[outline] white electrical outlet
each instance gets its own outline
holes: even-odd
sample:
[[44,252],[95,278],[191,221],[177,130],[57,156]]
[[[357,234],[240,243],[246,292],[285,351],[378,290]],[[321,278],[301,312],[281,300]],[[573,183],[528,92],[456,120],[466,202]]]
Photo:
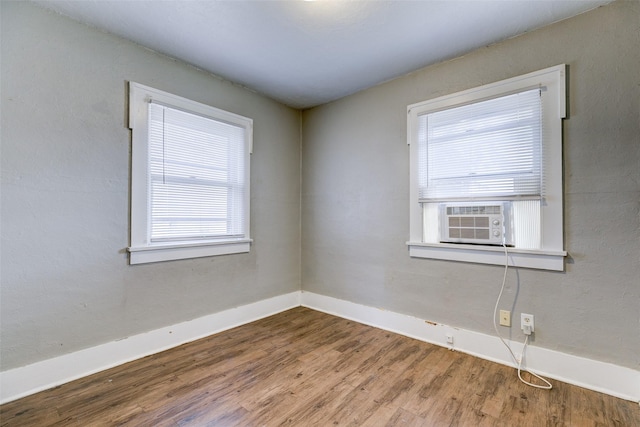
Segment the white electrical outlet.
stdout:
[[500,325],[503,326],[510,327],[511,325],[511,315],[510,311],[506,310],[500,310]]
[[453,345],[454,339],[452,334],[446,334],[446,340],[447,344]]
[[534,326],[534,316],[530,314],[521,313],[521,328],[525,335],[530,335],[535,331]]

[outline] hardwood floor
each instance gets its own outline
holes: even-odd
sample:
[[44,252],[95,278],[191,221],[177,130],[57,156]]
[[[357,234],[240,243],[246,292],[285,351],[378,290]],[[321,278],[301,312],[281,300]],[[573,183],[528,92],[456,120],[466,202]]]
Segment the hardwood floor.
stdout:
[[535,389],[520,383],[514,369],[305,308],[296,308],[283,313],[93,375],[1,406],[0,423],[4,426],[312,426],[350,425],[355,426],[640,426],[640,410],[638,404],[555,381],[552,391]]

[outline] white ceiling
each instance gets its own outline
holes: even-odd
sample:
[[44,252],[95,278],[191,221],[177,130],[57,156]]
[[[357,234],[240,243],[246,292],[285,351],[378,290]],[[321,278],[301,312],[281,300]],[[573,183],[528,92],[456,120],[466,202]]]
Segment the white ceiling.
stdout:
[[328,102],[434,63],[462,55],[477,48],[509,38],[592,9],[612,0],[490,0],[356,1],[298,1],[130,0],[109,1],[105,0],[41,0],[36,3],[77,20],[118,35],[247,87],[296,108],[306,108]]

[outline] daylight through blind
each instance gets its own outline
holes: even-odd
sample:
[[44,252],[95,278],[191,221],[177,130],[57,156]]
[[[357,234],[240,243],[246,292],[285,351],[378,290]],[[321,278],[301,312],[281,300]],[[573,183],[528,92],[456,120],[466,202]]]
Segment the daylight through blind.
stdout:
[[152,242],[243,237],[244,227],[243,207],[245,186],[244,173],[245,128],[154,103],[149,104],[149,172],[150,238]]
[[429,201],[467,199],[516,199],[539,198],[541,194],[541,101],[539,88],[476,103],[425,114],[419,117],[419,201]]

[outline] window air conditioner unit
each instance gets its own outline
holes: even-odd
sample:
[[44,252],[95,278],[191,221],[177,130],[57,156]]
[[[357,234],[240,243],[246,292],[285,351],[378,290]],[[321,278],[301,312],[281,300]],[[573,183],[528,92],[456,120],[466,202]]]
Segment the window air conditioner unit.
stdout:
[[440,203],[440,241],[448,243],[460,243],[490,245],[502,245],[503,241],[508,246],[513,246],[510,216],[511,216],[511,202],[484,202],[482,203]]

